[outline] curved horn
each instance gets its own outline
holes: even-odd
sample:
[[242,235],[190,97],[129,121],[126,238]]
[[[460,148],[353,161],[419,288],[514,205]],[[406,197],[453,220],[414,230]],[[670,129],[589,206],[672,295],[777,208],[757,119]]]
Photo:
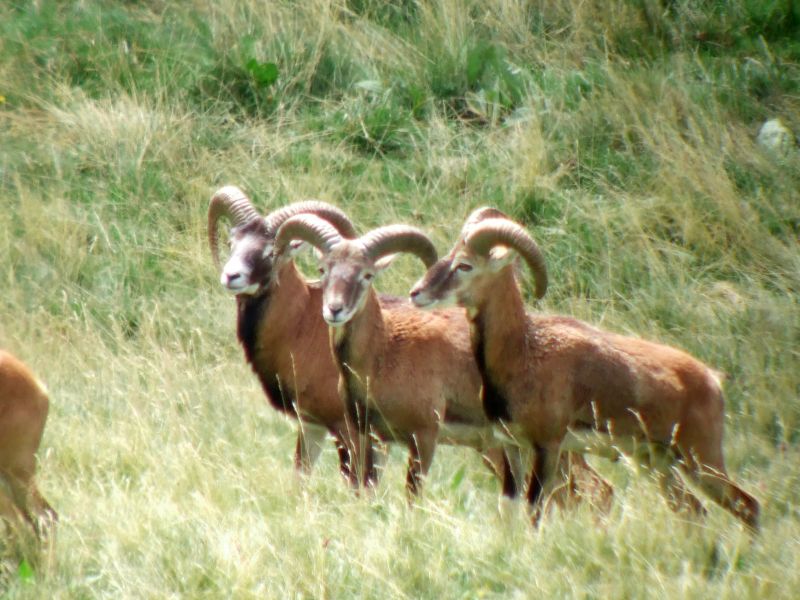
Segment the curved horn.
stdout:
[[357,237],[354,225],[344,212],[332,205],[321,201],[312,200],[296,202],[274,211],[266,217],[269,230],[277,231],[280,226],[291,217],[303,213],[314,214],[330,222],[338,231],[342,237],[350,239]]
[[281,254],[292,240],[297,239],[308,242],[326,254],[336,245],[342,241],[343,237],[330,222],[313,214],[303,213],[286,219],[277,231],[275,246],[275,254]]
[[431,240],[421,231],[413,227],[405,225],[390,225],[375,229],[360,238],[370,259],[375,261],[387,255],[399,252],[405,252],[413,254],[422,260],[426,267],[430,268],[438,259],[437,252]]
[[462,228],[462,232],[465,233],[467,229],[474,226],[480,222],[489,218],[509,219],[507,215],[498,209],[486,206],[476,209],[470,214]]
[[540,298],[544,296],[547,286],[547,275],[545,263],[542,253],[535,242],[525,229],[516,223],[507,219],[489,218],[475,225],[466,235],[465,243],[472,252],[486,257],[494,246],[505,245],[516,251],[524,258],[534,275],[536,286],[536,297]]
[[223,216],[229,218],[234,227],[261,217],[245,193],[238,186],[229,185],[221,188],[215,192],[210,201],[208,209],[208,239],[213,261],[218,271],[220,267],[218,236],[218,222]]

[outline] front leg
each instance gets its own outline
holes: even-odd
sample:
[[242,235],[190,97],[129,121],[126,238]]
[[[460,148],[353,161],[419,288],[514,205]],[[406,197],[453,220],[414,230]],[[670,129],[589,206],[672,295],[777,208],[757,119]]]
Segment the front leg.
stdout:
[[346,481],[354,488],[358,488],[358,479],[355,466],[351,457],[355,455],[352,441],[352,432],[356,431],[356,426],[345,416],[342,421],[335,426],[332,431],[335,438],[339,461],[340,473],[345,481]]
[[528,500],[533,524],[538,525],[544,504],[562,478],[559,477],[560,443],[556,442],[543,445],[534,445],[534,461],[528,491]]
[[342,436],[341,444],[339,445],[340,465],[342,473],[353,488],[357,489],[361,484],[365,487],[374,487],[377,481],[376,461],[374,459],[374,449],[370,435],[364,433],[359,423],[348,417],[347,420],[346,431]]
[[350,479],[352,485],[358,488],[359,482],[365,487],[374,487],[377,481],[377,472],[372,441],[370,434],[370,427],[366,404],[360,397],[351,380],[345,374],[340,378],[339,391],[347,412],[348,448],[351,460]]
[[327,434],[327,429],[318,425],[299,421],[295,455],[295,467],[298,472],[302,474],[309,474],[312,469],[322,450],[322,445]]
[[437,441],[438,431],[438,425],[429,429],[421,430],[416,431],[411,437],[409,441],[409,461],[407,475],[407,490],[411,497],[418,496],[421,490],[422,480],[427,474],[432,463]]
[[521,496],[526,486],[526,468],[527,456],[522,456],[529,451],[511,443],[503,446],[492,447],[482,453],[483,462],[501,482],[501,493],[504,498],[514,500]]
[[523,450],[519,446],[513,445],[504,445],[503,450],[504,473],[503,486],[503,494],[510,499],[514,499],[522,494],[525,484],[525,469],[523,457]]

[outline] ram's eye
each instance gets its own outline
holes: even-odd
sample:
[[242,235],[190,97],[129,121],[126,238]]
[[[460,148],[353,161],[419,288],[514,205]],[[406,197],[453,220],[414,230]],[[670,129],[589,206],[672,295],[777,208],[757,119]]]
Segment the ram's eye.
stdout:
[[473,268],[473,266],[467,263],[459,263],[456,268],[456,269],[460,271],[467,272],[471,271]]
[[318,271],[320,275],[324,275],[326,271],[327,270],[323,267],[321,265],[318,269]]
[[369,272],[367,272],[363,274],[363,279],[366,281],[371,281],[374,276],[374,274]]

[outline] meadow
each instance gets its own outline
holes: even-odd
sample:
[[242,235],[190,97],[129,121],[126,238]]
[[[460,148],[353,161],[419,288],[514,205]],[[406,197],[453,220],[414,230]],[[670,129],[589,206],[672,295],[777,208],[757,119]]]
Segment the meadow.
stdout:
[[[50,389],[51,411],[39,456],[39,487],[61,516],[56,537],[41,550],[0,540],[1,598],[793,598],[800,582],[800,149],[770,153],[754,141],[761,123],[775,116],[800,133],[800,4],[791,0],[605,0],[407,0],[211,1],[11,0],[0,5],[0,345],[26,361]],[[678,346],[724,373],[727,405],[725,451],[731,476],[762,501],[762,531],[755,538],[715,505],[699,524],[669,511],[654,482],[622,462],[590,461],[615,487],[614,505],[605,517],[586,504],[531,527],[523,508],[498,511],[498,484],[473,450],[439,447],[422,499],[409,507],[404,492],[405,451],[393,447],[375,494],[357,497],[342,483],[332,443],[309,478],[298,478],[292,464],[296,424],[269,408],[235,338],[235,300],[220,287],[206,240],[206,209],[213,190],[229,182],[241,186],[264,213],[288,202],[315,197],[342,206],[362,230],[394,222],[412,223],[427,232],[444,253],[473,208],[493,204],[527,226],[545,253],[551,282],[546,298],[534,304],[528,274],[520,271],[531,308],[573,315],[602,327]],[[378,289],[404,296],[423,268],[404,257],[377,279]]]

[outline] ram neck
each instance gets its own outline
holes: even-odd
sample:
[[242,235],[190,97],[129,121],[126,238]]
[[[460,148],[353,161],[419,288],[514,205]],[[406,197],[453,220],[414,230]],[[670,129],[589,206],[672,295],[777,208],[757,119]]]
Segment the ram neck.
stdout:
[[296,331],[297,325],[303,318],[306,313],[309,300],[309,286],[297,269],[294,262],[290,261],[283,265],[277,275],[270,284],[268,292],[271,296],[270,307],[265,316],[269,321],[272,330],[283,332],[290,331]]
[[272,405],[279,410],[293,412],[293,392],[282,385],[279,372],[281,361],[278,353],[286,348],[288,342],[293,340],[301,326],[301,320],[309,302],[310,295],[308,286],[297,271],[293,263],[289,262],[281,268],[277,280],[272,281],[261,293],[251,296],[241,295],[237,297],[237,334],[245,353],[245,357],[257,375]]
[[482,395],[484,410],[489,418],[495,420],[511,420],[505,384],[513,374],[513,365],[525,353],[525,307],[511,266],[504,268],[493,280],[490,286],[485,286],[486,293],[482,294],[475,306],[468,310],[473,350],[483,383]]
[[344,375],[351,373],[363,379],[372,375],[377,361],[382,352],[386,340],[385,325],[377,296],[373,289],[370,289],[361,309],[350,321],[340,328],[331,328],[332,346],[337,362]]

